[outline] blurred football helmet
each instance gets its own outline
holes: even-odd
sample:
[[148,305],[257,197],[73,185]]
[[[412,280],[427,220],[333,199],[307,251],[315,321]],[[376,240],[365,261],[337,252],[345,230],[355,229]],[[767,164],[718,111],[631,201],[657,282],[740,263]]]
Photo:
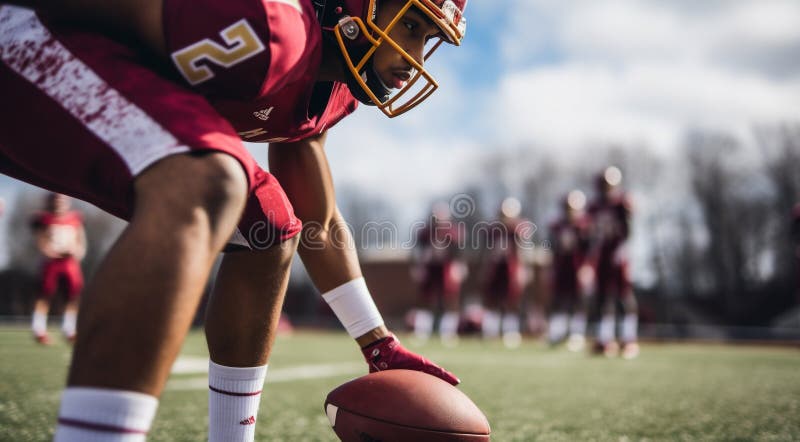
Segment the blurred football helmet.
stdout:
[[501,204],[500,213],[501,217],[511,219],[516,218],[520,215],[521,211],[521,204],[519,200],[513,197],[508,197],[503,200]]
[[596,178],[596,185],[598,192],[605,193],[615,188],[621,184],[622,180],[622,172],[615,166],[609,166],[602,171]]
[[[443,41],[459,46],[466,30],[466,21],[462,14],[468,0],[392,0],[406,3],[384,29],[375,23],[379,2],[391,0],[313,0],[323,30],[323,34],[334,39],[342,53],[345,65],[352,75],[347,82],[352,94],[363,103],[376,106],[385,114],[391,118],[406,112],[422,102],[438,88],[438,84],[432,75],[404,49],[389,37],[391,31],[409,9],[413,8],[419,11],[441,30],[440,34],[426,43],[423,60],[427,60]],[[389,45],[401,55],[413,69],[411,76],[400,89],[393,90],[385,84],[375,72],[372,65],[372,57],[379,46],[384,44]]]
[[583,210],[586,204],[586,196],[582,191],[578,190],[574,190],[569,192],[563,201],[564,208],[566,212],[578,212]]

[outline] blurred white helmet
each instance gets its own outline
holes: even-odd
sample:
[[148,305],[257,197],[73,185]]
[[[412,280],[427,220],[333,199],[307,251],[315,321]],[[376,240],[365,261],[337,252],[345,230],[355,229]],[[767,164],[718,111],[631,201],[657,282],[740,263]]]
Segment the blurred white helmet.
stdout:
[[508,218],[515,218],[519,216],[521,212],[521,204],[519,200],[513,197],[509,197],[504,199],[501,205],[501,209],[500,211],[502,216]]

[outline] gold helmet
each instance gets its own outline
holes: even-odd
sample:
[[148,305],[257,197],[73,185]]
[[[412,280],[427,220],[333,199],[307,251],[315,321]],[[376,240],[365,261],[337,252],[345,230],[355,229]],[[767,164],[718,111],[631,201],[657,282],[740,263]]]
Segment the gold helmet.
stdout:
[[[392,0],[405,2],[384,28],[376,23],[378,1],[384,2],[388,0],[313,0],[325,35],[333,36],[342,53],[345,65],[351,74],[347,82],[351,92],[362,103],[375,106],[391,118],[406,112],[422,102],[438,88],[438,83],[425,67],[389,36],[392,29],[400,23],[402,17],[412,8],[420,12],[440,29],[440,33],[426,43],[423,62],[444,42],[459,46],[467,28],[463,13],[467,0]],[[375,72],[372,65],[372,56],[380,45],[388,45],[400,54],[412,68],[411,76],[400,88],[393,88],[386,85]]]

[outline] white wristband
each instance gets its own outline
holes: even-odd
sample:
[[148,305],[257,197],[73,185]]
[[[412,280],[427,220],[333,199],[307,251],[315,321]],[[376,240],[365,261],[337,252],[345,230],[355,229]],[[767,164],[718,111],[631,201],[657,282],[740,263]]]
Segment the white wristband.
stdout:
[[360,277],[335,288],[323,294],[323,298],[328,304],[351,337],[356,338],[384,324],[383,320],[373,300],[363,277]]

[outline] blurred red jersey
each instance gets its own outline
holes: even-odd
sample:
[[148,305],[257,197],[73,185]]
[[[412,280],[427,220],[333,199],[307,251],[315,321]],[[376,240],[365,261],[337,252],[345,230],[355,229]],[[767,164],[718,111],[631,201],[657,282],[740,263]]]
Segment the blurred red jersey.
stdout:
[[81,214],[76,211],[69,211],[59,214],[45,211],[36,214],[31,223],[32,228],[45,234],[54,251],[58,253],[68,253],[78,243],[81,230],[83,226],[83,222]]
[[427,224],[417,232],[416,241],[417,250],[415,251],[417,264],[420,268],[419,283],[420,294],[423,298],[428,299],[438,296],[449,298],[455,298],[459,296],[461,287],[463,267],[459,260],[459,249],[463,239],[463,233],[460,224],[447,221],[443,222],[432,221]]
[[626,194],[606,199],[596,199],[589,204],[587,211],[592,227],[592,246],[598,248],[601,257],[610,257],[626,242],[630,232],[630,220],[632,209],[630,200]]
[[519,218],[502,221],[497,221],[490,224],[487,248],[488,258],[486,262],[487,268],[485,272],[486,278],[484,282],[485,302],[492,304],[501,300],[515,302],[519,300],[521,296],[528,277],[521,254],[523,244],[528,242],[530,238],[524,238],[525,234],[532,233],[528,226],[533,226],[529,221]]
[[565,217],[554,222],[549,226],[553,256],[552,271],[552,282],[554,294],[558,296],[576,296],[579,291],[578,271],[585,262],[588,254],[590,235],[590,225],[588,217],[581,216],[571,220]]

